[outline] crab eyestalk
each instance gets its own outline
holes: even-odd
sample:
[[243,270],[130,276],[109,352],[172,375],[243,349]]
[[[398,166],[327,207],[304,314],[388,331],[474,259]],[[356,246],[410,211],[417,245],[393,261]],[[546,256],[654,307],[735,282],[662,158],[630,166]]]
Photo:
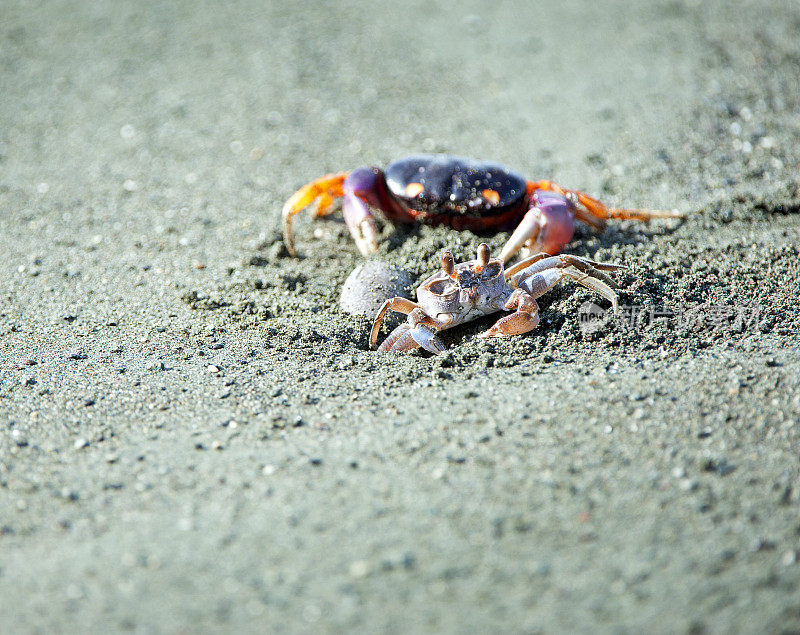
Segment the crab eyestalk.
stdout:
[[447,276],[452,275],[454,269],[454,259],[452,255],[449,251],[445,251],[441,257],[441,263],[442,269]]
[[489,263],[490,255],[489,248],[486,243],[481,243],[478,247],[477,253],[477,257],[478,265],[484,267]]

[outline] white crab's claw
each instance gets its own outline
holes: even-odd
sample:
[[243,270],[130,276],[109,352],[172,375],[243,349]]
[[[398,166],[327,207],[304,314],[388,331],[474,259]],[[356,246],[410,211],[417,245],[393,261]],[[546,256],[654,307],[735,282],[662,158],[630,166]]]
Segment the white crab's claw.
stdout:
[[445,352],[446,348],[436,335],[435,331],[424,324],[417,324],[407,332],[414,340],[418,344],[427,351],[437,355]]

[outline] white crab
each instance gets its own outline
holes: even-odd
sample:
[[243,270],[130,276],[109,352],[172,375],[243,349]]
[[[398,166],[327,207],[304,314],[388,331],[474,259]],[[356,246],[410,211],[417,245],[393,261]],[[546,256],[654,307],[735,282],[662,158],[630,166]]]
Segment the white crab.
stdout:
[[539,324],[537,299],[563,279],[567,278],[595,291],[611,302],[615,314],[617,310],[617,296],[613,288],[615,281],[602,272],[624,269],[623,265],[601,263],[570,255],[551,256],[543,252],[525,259],[506,270],[499,259],[490,259],[488,246],[483,242],[478,248],[477,260],[455,264],[450,252],[443,252],[441,270],[424,281],[417,289],[417,303],[402,297],[397,297],[386,300],[376,316],[370,335],[370,347],[375,348],[385,313],[390,310],[408,315],[408,320],[396,328],[379,347],[379,351],[403,352],[421,347],[435,354],[443,353],[446,349],[435,333],[502,310],[512,310],[516,312],[501,319],[478,337],[503,337],[527,333]]

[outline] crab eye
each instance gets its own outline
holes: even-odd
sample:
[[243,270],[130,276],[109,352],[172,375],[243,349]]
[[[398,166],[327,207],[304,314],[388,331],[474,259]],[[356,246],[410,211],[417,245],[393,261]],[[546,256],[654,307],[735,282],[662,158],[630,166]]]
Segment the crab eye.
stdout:
[[453,288],[451,282],[448,280],[436,280],[430,284],[428,288],[431,293],[442,296],[452,292]]

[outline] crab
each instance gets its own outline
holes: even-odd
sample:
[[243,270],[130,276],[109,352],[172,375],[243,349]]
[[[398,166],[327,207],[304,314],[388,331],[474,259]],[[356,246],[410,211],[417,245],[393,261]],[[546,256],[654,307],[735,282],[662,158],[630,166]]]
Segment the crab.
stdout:
[[573,238],[575,219],[585,223],[598,232],[604,231],[608,219],[627,219],[647,221],[653,218],[673,218],[683,216],[676,210],[654,210],[611,208],[581,191],[567,189],[549,180],[529,181],[513,171],[499,164],[440,154],[423,154],[392,161],[384,171],[377,167],[362,167],[348,173],[330,174],[308,183],[287,200],[282,211],[284,241],[290,255],[297,257],[292,228],[293,217],[316,201],[313,211],[314,218],[324,217],[334,210],[334,200],[341,197],[344,219],[361,253],[366,257],[378,250],[376,221],[369,208],[377,208],[393,222],[445,225],[459,231],[468,229],[480,234],[514,230],[498,257],[504,263],[523,248],[522,256],[540,252],[556,254]]
[[594,291],[612,303],[613,312],[617,313],[617,295],[613,288],[617,286],[613,279],[604,272],[625,269],[624,265],[597,262],[573,255],[540,253],[522,260],[505,270],[502,260],[490,258],[489,247],[482,242],[478,247],[476,260],[455,264],[452,254],[446,251],[441,255],[441,270],[424,280],[417,290],[417,303],[402,297],[387,298],[377,313],[370,334],[370,347],[375,348],[385,315],[390,311],[408,315],[407,321],[393,330],[377,350],[384,352],[404,352],[421,348],[438,355],[446,350],[436,333],[505,309],[515,313],[501,318],[479,338],[508,337],[529,332],[539,324],[537,299],[562,280],[569,279]]

